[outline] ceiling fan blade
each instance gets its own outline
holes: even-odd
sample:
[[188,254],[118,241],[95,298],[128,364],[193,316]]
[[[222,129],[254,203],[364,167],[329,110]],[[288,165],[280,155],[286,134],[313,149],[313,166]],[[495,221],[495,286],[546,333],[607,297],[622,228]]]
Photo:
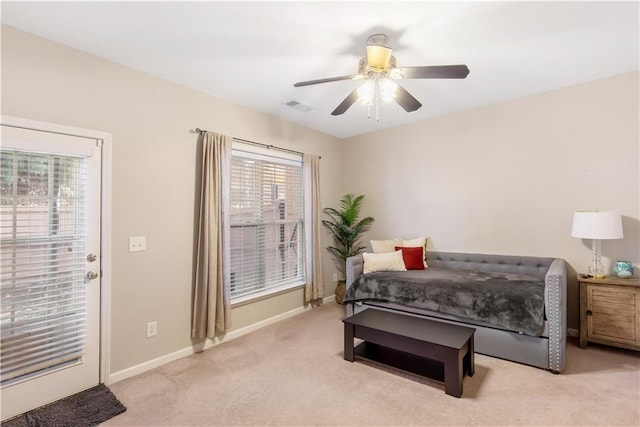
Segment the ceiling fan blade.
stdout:
[[405,89],[402,86],[398,85],[395,98],[396,102],[407,112],[411,112],[417,110],[423,105]]
[[427,66],[401,67],[397,68],[405,78],[409,79],[416,78],[443,78],[462,79],[466,78],[469,73],[469,68],[465,65],[445,65],[443,66]]
[[360,77],[360,75],[356,74],[358,75],[351,75],[335,77],[321,79],[299,82],[295,83],[293,87],[298,87],[311,85],[330,82],[336,81],[347,80],[352,80],[358,77]]
[[339,104],[331,114],[331,115],[335,116],[340,115],[347,111],[358,99],[357,87]]

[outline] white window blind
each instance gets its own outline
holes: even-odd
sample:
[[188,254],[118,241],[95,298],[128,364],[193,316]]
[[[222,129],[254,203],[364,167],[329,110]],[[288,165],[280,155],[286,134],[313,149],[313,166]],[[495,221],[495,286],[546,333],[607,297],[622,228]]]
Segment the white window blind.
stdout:
[[2,149],[0,153],[0,182],[1,190],[0,213],[0,238],[1,248],[0,293],[1,299],[0,322],[0,382],[5,385],[30,374],[73,361],[82,356],[86,338],[85,259],[84,189],[85,175],[84,161],[80,158]]
[[301,156],[296,156],[273,154],[273,150],[263,154],[253,148],[240,148],[234,143],[231,167],[230,226],[230,240],[231,294],[232,300],[287,286],[304,283],[304,222],[304,203],[302,165]]

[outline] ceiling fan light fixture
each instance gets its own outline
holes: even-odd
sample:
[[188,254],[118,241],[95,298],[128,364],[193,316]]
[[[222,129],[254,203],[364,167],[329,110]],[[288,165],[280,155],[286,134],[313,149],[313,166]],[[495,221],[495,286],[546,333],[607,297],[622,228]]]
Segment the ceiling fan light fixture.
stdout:
[[371,106],[375,103],[377,107],[379,100],[386,103],[395,100],[398,86],[392,79],[376,75],[373,77],[369,78],[357,88],[357,93],[358,99],[363,105]]
[[380,79],[379,87],[381,100],[384,102],[390,102],[394,100],[396,96],[396,93],[398,86],[394,81],[388,78]]
[[363,84],[359,86],[357,90],[358,98],[361,103],[365,105],[370,105],[373,103],[373,99],[375,90],[375,82],[371,79],[367,79]]
[[377,45],[369,45],[366,47],[367,51],[367,62],[370,67],[375,70],[380,71],[386,71],[387,67],[389,66],[389,62],[391,58],[392,49],[385,46]]
[[397,68],[393,68],[389,71],[388,76],[392,79],[402,79],[405,77],[404,76],[401,70]]

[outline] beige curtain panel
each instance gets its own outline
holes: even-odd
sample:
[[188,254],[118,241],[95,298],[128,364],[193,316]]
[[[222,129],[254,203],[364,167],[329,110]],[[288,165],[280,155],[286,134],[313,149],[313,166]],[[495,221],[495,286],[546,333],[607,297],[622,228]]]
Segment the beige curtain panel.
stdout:
[[201,189],[197,247],[195,288],[193,304],[192,337],[197,339],[214,338],[217,332],[225,332],[230,326],[229,241],[227,234],[229,189],[229,178],[232,137],[205,131],[202,138],[202,166]]
[[322,298],[324,292],[321,255],[322,251],[321,232],[321,209],[319,181],[320,177],[319,167],[320,159],[317,155],[304,154],[303,159],[303,166],[305,181],[305,210],[306,272],[305,303]]

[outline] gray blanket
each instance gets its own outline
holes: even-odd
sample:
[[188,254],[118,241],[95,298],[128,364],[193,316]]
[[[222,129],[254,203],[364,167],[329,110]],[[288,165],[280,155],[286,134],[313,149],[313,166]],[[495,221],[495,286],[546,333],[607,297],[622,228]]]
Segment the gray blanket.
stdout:
[[542,330],[544,319],[544,296],[545,284],[544,279],[533,276],[519,274],[484,272],[435,268],[430,267],[425,270],[411,270],[404,272],[376,272],[360,276],[348,289],[344,298],[344,302],[372,300],[400,303],[411,307],[422,308],[529,335],[538,336]]

